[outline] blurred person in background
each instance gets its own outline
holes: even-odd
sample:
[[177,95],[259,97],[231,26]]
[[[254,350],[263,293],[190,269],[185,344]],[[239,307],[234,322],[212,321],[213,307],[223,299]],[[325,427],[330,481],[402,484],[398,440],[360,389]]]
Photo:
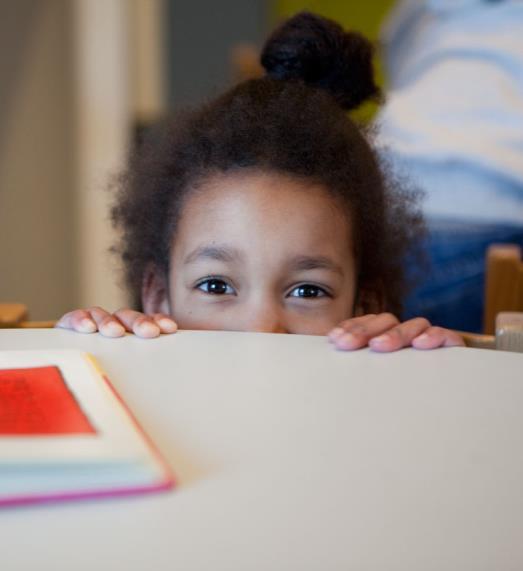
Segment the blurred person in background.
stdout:
[[394,9],[383,31],[383,55],[389,86],[386,103],[377,119],[379,130],[378,139],[383,155],[424,191],[424,211],[428,221],[427,249],[430,268],[423,281],[407,300],[405,318],[421,314],[437,325],[461,330],[481,331],[486,249],[490,243],[515,243],[523,245],[523,0],[402,0]]

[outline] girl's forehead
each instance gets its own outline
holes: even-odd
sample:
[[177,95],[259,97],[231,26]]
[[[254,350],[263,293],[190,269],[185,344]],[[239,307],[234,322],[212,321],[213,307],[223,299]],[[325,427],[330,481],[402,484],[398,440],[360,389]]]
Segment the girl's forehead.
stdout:
[[189,196],[182,214],[182,218],[218,218],[222,215],[227,217],[236,211],[242,211],[246,214],[259,214],[259,218],[267,221],[271,217],[291,215],[297,219],[308,219],[312,220],[326,218],[338,219],[346,224],[346,213],[340,203],[324,186],[306,179],[269,171],[247,170],[217,174],[200,182],[195,193]]
[[313,248],[332,253],[336,251],[341,255],[347,255],[347,250],[350,246],[350,226],[347,214],[338,201],[323,187],[305,180],[270,172],[248,171],[217,175],[200,183],[196,192],[190,194],[181,212],[174,246],[176,250],[187,251],[203,244],[230,242],[240,249],[256,250],[290,248],[301,251]]

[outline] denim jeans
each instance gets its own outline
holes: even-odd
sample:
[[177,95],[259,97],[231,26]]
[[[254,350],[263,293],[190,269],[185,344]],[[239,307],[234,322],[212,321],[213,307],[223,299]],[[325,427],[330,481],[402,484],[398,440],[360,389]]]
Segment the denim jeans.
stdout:
[[[481,332],[483,319],[486,251],[491,243],[512,243],[523,246],[523,226],[498,224],[472,223],[464,221],[441,219],[428,219],[428,236],[424,246],[428,258],[429,268],[423,279],[405,300],[403,319],[419,316],[427,317],[433,324],[449,328],[474,332]],[[407,274],[413,274],[413,268],[407,268]]]

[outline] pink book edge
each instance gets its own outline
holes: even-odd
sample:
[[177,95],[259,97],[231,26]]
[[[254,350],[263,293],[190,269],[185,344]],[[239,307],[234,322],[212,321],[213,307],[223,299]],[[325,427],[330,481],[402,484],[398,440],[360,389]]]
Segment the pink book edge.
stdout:
[[102,489],[98,490],[86,490],[70,492],[32,495],[28,495],[0,498],[0,507],[12,507],[25,505],[78,500],[99,499],[115,497],[130,496],[139,495],[169,490],[174,487],[175,481],[173,479],[162,481],[161,483],[143,486],[115,488]]

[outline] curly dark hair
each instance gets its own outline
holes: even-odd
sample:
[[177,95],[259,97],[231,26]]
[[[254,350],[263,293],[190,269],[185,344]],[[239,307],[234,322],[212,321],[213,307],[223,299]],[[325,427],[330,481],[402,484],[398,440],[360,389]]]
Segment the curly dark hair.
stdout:
[[309,13],[301,13],[285,23],[270,37],[262,53],[262,61],[268,76],[242,83],[208,104],[164,123],[142,146],[120,184],[112,213],[113,221],[123,234],[118,250],[123,259],[127,284],[138,306],[145,272],[151,266],[168,276],[170,251],[185,199],[199,183],[217,174],[247,169],[269,171],[320,184],[344,207],[351,223],[357,268],[358,306],[365,312],[390,311],[399,315],[406,284],[403,267],[404,258],[414,247],[422,227],[422,218],[416,207],[415,194],[397,182],[380,162],[369,141],[369,136],[350,119],[345,110],[354,108],[369,97],[380,98],[372,76],[372,46],[360,35],[346,32],[336,23]]

